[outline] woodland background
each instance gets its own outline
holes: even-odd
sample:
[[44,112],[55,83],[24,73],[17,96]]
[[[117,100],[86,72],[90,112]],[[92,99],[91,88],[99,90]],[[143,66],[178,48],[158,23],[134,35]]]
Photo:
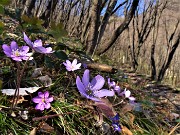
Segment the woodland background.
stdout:
[[179,16],[180,0],[125,0],[121,1],[117,0],[42,0],[44,1],[36,0],[15,0],[11,5],[21,9],[23,14],[30,16],[35,16],[45,21],[44,26],[47,27],[53,22],[58,23],[62,23],[64,27],[68,32],[68,36],[72,38],[79,39],[80,43],[82,43],[84,49],[89,56],[100,55],[107,59],[111,60],[112,64],[118,67],[125,63],[129,63],[133,70],[141,73],[150,75],[152,80],[161,82],[163,79],[174,86],[180,86],[180,74],[179,45],[180,33]]

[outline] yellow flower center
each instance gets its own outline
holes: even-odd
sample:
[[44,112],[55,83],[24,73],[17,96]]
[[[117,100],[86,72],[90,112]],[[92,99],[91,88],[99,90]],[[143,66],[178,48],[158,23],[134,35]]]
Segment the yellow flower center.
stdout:
[[17,50],[19,49],[12,51],[13,55],[18,56],[20,56],[20,52]]
[[42,98],[42,102],[45,102],[45,100],[46,99]]

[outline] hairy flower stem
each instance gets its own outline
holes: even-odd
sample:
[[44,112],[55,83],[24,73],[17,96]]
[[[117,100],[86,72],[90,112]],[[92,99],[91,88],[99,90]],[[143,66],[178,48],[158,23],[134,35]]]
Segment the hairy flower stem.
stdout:
[[17,81],[15,93],[13,99],[12,106],[11,107],[13,110],[16,106],[19,98],[19,90],[22,78],[25,68],[26,70],[27,64],[27,63],[30,58],[33,54],[30,56],[29,57],[26,61],[24,65],[22,70],[20,70],[20,62],[17,62]]

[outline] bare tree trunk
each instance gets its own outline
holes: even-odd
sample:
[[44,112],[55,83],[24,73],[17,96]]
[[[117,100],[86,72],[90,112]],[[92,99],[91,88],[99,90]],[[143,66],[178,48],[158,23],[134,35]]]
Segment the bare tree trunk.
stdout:
[[64,25],[66,26],[64,26],[66,30],[68,23],[70,16],[71,10],[77,5],[80,0],[75,1],[74,4],[72,1],[74,0],[71,0],[69,4],[69,8],[67,12],[67,13]]
[[96,45],[94,49],[94,53],[99,43],[100,42],[105,30],[107,24],[112,12],[113,12],[113,10],[115,7],[117,3],[117,0],[113,0],[113,1],[110,0],[105,14],[103,18],[102,22],[99,28],[99,32]]
[[[164,61],[164,62],[158,75],[158,80],[156,81],[161,82],[164,77],[166,70],[168,69],[171,62],[173,58],[174,54],[176,50],[179,45],[180,39],[180,32],[179,32],[176,40],[172,47],[170,52],[169,53],[167,61]],[[173,38],[179,24],[179,19],[177,23],[174,31],[171,35],[169,39],[169,44],[171,42]]]
[[109,50],[114,43],[122,32],[127,28],[129,24],[132,19],[132,17],[133,17],[139,2],[139,0],[133,0],[133,2],[131,6],[131,9],[130,10],[125,18],[125,19],[121,25],[115,30],[111,38],[106,44],[104,48],[105,49],[103,49],[96,53],[99,55],[102,55],[103,54],[108,50]]
[[99,6],[100,7],[102,3],[102,0],[93,0],[91,12],[91,18],[93,18],[91,22],[91,24],[89,34],[90,34],[88,39],[86,53],[91,54],[92,54],[94,49],[97,42],[98,32],[100,17],[100,10]]
[[[156,66],[154,55],[155,55],[155,49],[158,35],[159,29],[159,23],[162,13],[165,8],[167,4],[167,1],[166,1],[163,6],[162,9],[160,9],[159,13],[157,13],[155,14],[155,18],[157,22],[158,23],[154,22],[156,26],[153,27],[152,39],[153,41],[151,42],[153,42],[151,46],[151,61],[150,59],[151,63],[151,80],[155,80],[157,79],[157,75]],[[158,5],[156,5],[156,10],[159,10],[158,9]],[[157,12],[159,11],[157,11],[155,11]],[[158,19],[157,17],[158,15]]]

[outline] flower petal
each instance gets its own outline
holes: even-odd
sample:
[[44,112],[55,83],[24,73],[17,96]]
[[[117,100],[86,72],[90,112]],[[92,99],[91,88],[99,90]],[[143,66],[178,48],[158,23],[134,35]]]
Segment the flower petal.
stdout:
[[114,81],[112,81],[111,83],[110,78],[108,78],[108,83],[109,87],[115,87],[115,85],[116,85]]
[[100,90],[103,86],[105,82],[104,78],[102,76],[98,75],[96,77],[95,76],[91,82],[91,90],[96,91],[96,90]]
[[42,98],[38,97],[35,97],[31,100],[35,103],[41,103],[42,102]]
[[135,98],[133,97],[129,97],[130,102],[131,101],[135,101]]
[[53,101],[53,97],[50,97],[45,100],[47,103],[48,103]]
[[4,51],[4,52],[9,58],[11,55],[12,50],[11,50],[10,46],[9,46],[5,44],[3,44],[2,47]]
[[40,106],[40,110],[43,111],[45,107],[45,103],[42,103]]
[[77,76],[76,80],[76,84],[79,91],[82,95],[87,95],[85,94],[86,92],[85,88],[82,82],[81,81],[79,76]]
[[67,66],[67,63],[63,62],[64,66]]
[[48,98],[49,96],[49,92],[47,91],[45,92],[44,93],[44,98]]
[[115,92],[114,94],[114,91],[111,91],[106,89],[101,89],[103,90],[96,91],[94,92],[94,96],[97,97],[102,98],[100,97],[110,96],[114,96]]
[[71,62],[68,60],[66,60],[67,66],[72,66]]
[[46,109],[49,109],[51,107],[50,103],[46,103],[45,106]]
[[35,108],[36,110],[40,110],[43,111],[44,109],[44,103],[38,103]]
[[84,72],[82,79],[82,83],[83,82],[85,88],[87,88],[89,84],[89,70],[87,68]]
[[72,67],[73,65],[75,67],[77,63],[77,59],[74,59],[72,63]]
[[29,47],[27,46],[23,46],[19,49],[25,53],[27,53],[29,51]]
[[14,41],[12,41],[10,45],[11,46],[11,50],[17,50],[19,48],[16,42]]
[[54,51],[53,52],[51,47],[47,47],[46,49],[46,53],[53,53]]
[[38,95],[40,98],[44,98],[44,94],[42,92],[38,92]]
[[121,90],[119,86],[116,85],[114,88],[114,91],[118,93],[116,94],[120,94]]
[[33,44],[31,40],[29,39],[25,33],[24,31],[23,33],[24,37],[24,41],[32,48],[33,48]]
[[81,65],[81,63],[77,63],[79,64],[75,65],[75,70],[80,69]]
[[21,57],[17,57],[11,56],[13,60],[18,61],[22,61],[22,58]]
[[128,98],[130,97],[131,93],[129,90],[125,90],[124,93],[125,97]]
[[41,46],[37,47],[32,48],[37,52],[42,53],[46,53],[46,48]]
[[73,71],[72,68],[67,66],[66,69],[68,71]]
[[40,38],[39,40],[35,40],[33,46],[34,47],[42,47],[42,40]]

